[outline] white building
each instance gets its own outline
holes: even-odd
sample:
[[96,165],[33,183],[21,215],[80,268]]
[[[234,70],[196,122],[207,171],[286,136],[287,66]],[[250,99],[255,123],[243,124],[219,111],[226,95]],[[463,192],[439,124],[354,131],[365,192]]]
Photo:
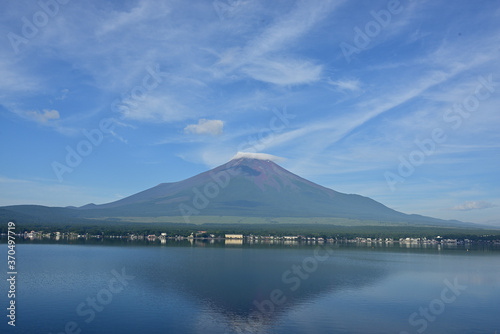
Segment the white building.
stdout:
[[228,239],[243,239],[243,235],[241,234],[225,234],[225,238]]

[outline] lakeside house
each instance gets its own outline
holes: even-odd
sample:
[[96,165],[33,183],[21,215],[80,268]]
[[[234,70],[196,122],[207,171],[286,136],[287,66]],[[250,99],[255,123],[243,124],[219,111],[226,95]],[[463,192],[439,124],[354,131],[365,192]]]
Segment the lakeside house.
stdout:
[[243,234],[225,234],[225,238],[228,239],[243,239]]

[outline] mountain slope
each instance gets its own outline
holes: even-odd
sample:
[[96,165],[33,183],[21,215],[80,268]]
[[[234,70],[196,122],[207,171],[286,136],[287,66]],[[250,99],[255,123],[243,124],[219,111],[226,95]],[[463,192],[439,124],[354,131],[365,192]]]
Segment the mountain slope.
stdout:
[[144,217],[177,216],[189,217],[194,215],[211,216],[276,217],[330,217],[389,222],[428,223],[448,225],[452,222],[415,215],[408,215],[391,209],[372,199],[358,195],[341,193],[306,180],[284,169],[270,160],[239,158],[211,170],[179,182],[164,183],[115,202],[99,205],[89,205],[79,208],[81,217],[95,218],[110,217]]

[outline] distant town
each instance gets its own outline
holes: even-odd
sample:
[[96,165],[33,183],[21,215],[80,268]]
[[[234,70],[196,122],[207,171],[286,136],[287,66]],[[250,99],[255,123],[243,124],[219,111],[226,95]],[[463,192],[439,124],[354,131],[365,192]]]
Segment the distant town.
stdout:
[[[405,247],[435,245],[445,245],[449,246],[458,245],[465,245],[475,243],[486,243],[496,245],[500,245],[500,239],[488,239],[488,235],[476,239],[463,238],[453,239],[436,236],[432,238],[422,237],[407,237],[395,238],[387,237],[383,238],[357,237],[316,237],[300,235],[286,235],[282,236],[274,235],[248,235],[231,233],[219,234],[218,235],[202,230],[186,235],[170,235],[164,232],[156,234],[137,234],[117,235],[95,234],[80,234],[72,232],[58,232],[24,231],[26,232],[16,234],[17,239],[26,240],[56,241],[79,240],[91,240],[118,239],[132,242],[137,241],[162,244],[173,241],[206,242],[210,243],[221,242],[228,245],[249,244],[259,243],[268,244],[284,244],[288,245],[299,244],[345,243],[361,245],[391,245],[398,244]],[[1,233],[2,239],[6,237],[7,233]]]

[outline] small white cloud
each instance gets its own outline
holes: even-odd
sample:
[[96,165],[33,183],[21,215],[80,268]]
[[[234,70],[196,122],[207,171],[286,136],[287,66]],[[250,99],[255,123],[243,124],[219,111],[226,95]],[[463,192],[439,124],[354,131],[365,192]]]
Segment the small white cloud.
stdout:
[[31,119],[39,123],[46,123],[51,120],[56,120],[60,118],[60,113],[56,110],[51,110],[45,109],[41,112],[36,110],[34,111],[30,111],[26,112],[26,116]]
[[453,207],[452,210],[463,211],[467,211],[494,207],[497,205],[483,201],[466,201],[466,202],[460,205]]
[[185,127],[184,130],[187,133],[205,135],[214,135],[214,136],[222,134],[223,130],[223,126],[224,124],[222,120],[214,120],[200,119],[197,124],[191,124]]
[[269,154],[263,153],[243,152],[238,152],[231,160],[241,159],[244,158],[251,159],[268,160],[272,161],[277,162],[285,161],[287,159]]

